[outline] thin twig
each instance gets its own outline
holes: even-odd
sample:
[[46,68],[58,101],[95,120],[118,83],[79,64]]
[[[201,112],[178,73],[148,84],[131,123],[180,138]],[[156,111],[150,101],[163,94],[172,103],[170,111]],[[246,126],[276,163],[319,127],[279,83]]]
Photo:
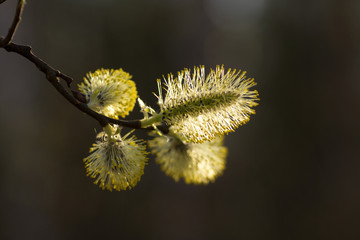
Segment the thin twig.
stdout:
[[[5,38],[0,37],[0,48],[4,48],[7,52],[14,52],[22,56],[27,59],[34,64],[40,71],[44,73],[47,79],[63,97],[64,97],[73,105],[81,111],[85,113],[98,121],[103,127],[110,123],[115,124],[126,127],[137,129],[141,129],[152,130],[153,127],[142,128],[140,120],[129,120],[129,121],[110,118],[93,111],[83,102],[79,101],[65,89],[61,83],[60,84],[59,78],[63,79],[67,84],[68,88],[74,79],[66,75],[55,69],[48,64],[32,53],[32,48],[29,46],[12,43],[12,39],[14,35],[18,25],[21,19],[21,16],[25,2],[25,0],[19,0],[14,20],[8,34]],[[168,132],[168,126],[159,126],[158,128],[164,132]],[[7,0],[0,0],[0,4],[6,1]]]
[[59,71],[58,77],[59,77],[66,81],[68,87],[70,87],[71,84],[73,80],[72,78],[60,72]]
[[44,73],[49,82],[55,87],[57,91],[61,94],[73,105],[83,112],[97,120],[102,126],[106,126],[109,123],[115,124],[127,127],[139,129],[141,125],[139,120],[133,120],[129,121],[123,120],[112,119],[97,113],[88,108],[87,105],[76,100],[59,82],[59,77],[65,80],[71,78],[50,66],[42,60],[32,53],[32,50],[30,46],[21,45],[13,43],[11,43],[3,48],[9,52],[14,52],[24,57],[34,64],[40,71]]
[[[25,2],[25,0],[19,0],[18,3],[14,19],[8,33],[6,37],[0,41],[0,47],[3,47],[9,44],[12,40],[18,26],[21,20],[21,17]],[[0,2],[0,4],[6,1],[7,0],[3,0],[5,1]]]

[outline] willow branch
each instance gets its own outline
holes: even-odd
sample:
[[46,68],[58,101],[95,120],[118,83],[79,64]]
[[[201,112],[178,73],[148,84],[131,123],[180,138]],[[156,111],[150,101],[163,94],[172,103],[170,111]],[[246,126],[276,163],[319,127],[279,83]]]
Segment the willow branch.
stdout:
[[[16,53],[22,56],[27,59],[35,65],[39,70],[45,74],[46,78],[55,88],[55,89],[73,105],[78,109],[88,115],[97,120],[103,127],[110,123],[126,127],[137,129],[145,129],[150,130],[154,127],[145,127],[145,128],[141,126],[141,120],[120,120],[107,117],[96,112],[91,110],[85,103],[79,101],[72,95],[66,90],[60,82],[60,79],[64,80],[69,88],[73,80],[72,78],[66,75],[55,69],[35,55],[32,51],[32,48],[29,46],[12,43],[12,39],[14,35],[18,25],[21,19],[21,16],[25,2],[25,0],[19,0],[14,20],[6,38],[0,37],[0,48],[3,48],[7,51]],[[168,132],[168,126],[159,126],[158,128],[164,132]],[[7,0],[0,0],[0,4],[6,1]]]
[[[105,126],[110,123],[132,128],[141,128],[140,120],[133,120],[129,121],[113,119],[97,113],[88,108],[87,105],[76,100],[63,86],[60,82],[59,77],[67,82],[71,82],[72,78],[69,77],[57,70],[50,66],[42,60],[32,53],[32,50],[30,46],[21,45],[13,43],[11,43],[6,46],[2,48],[9,52],[14,52],[22,56],[27,59],[35,65],[40,71],[44,73],[47,79],[63,97],[64,97],[73,105],[81,111],[85,113],[95,119],[103,126]],[[1,37],[0,40],[4,40]]]
[[[3,47],[9,44],[12,40],[18,26],[21,20],[21,17],[23,9],[25,4],[25,0],[19,0],[18,3],[14,19],[6,37],[0,41],[0,47]],[[7,0],[4,0],[0,2],[0,4],[6,1]]]

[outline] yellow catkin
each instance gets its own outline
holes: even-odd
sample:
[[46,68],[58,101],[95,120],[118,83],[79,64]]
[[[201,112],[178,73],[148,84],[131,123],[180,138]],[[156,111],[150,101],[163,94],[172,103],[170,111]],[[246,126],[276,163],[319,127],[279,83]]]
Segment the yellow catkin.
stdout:
[[90,155],[84,159],[87,175],[95,179],[94,183],[99,185],[103,189],[120,191],[129,188],[134,187],[140,179],[144,172],[144,168],[147,162],[147,154],[144,142],[136,140],[134,136],[127,138],[129,134],[128,134],[121,138],[120,133],[116,133],[116,128],[110,127],[108,124],[107,130],[98,134],[96,142],[90,150]]
[[243,72],[229,69],[226,73],[223,66],[218,66],[206,76],[205,71],[203,66],[199,67],[195,67],[193,72],[187,69],[180,72],[176,78],[170,73],[164,81],[166,93],[165,97],[162,96],[161,85],[159,83],[159,91],[158,102],[160,106],[164,121],[171,127],[170,129],[186,142],[201,143],[205,141],[210,141],[229,132],[231,132],[241,125],[249,121],[251,114],[255,114],[253,107],[257,105],[258,91],[249,89],[256,85],[253,79],[245,77],[246,72]]
[[118,119],[119,116],[123,118],[129,114],[133,109],[135,105],[137,97],[137,92],[135,82],[131,80],[132,76],[128,73],[120,69],[115,70],[111,69],[99,69],[92,73],[88,73],[81,84],[78,85],[80,92],[86,96],[88,107],[97,112],[106,116]]
[[207,184],[213,181],[224,172],[227,153],[227,148],[222,145],[223,141],[222,137],[214,139],[213,141],[200,144],[192,143],[183,143],[175,134],[171,134],[165,137],[163,136],[157,136],[153,139],[148,141],[152,153],[156,155],[156,162],[161,165],[161,168],[165,173],[176,181],[183,179],[188,184]]

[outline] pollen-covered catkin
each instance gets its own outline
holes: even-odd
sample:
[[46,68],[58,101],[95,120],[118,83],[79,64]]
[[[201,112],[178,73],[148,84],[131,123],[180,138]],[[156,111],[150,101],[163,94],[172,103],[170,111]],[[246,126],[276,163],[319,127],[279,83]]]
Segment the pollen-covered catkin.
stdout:
[[97,184],[103,189],[120,191],[129,188],[134,187],[140,179],[144,172],[144,168],[147,162],[147,156],[146,147],[143,141],[139,140],[136,140],[134,136],[127,138],[129,134],[128,134],[123,137],[120,136],[120,130],[116,127],[108,126],[103,130],[106,130],[97,135],[97,141],[90,150],[90,155],[84,159],[86,169],[87,173],[90,177],[95,178],[95,184]]
[[227,148],[223,146],[223,137],[217,138],[212,141],[199,144],[195,143],[187,143],[183,142],[174,134],[170,134],[166,136],[157,136],[153,139],[148,141],[150,147],[152,151],[152,153],[156,155],[155,161],[162,166],[161,168],[165,173],[176,181],[184,179],[185,183],[200,184],[207,184],[213,181],[224,172],[227,153]]
[[239,126],[248,122],[251,114],[255,114],[253,107],[257,105],[258,93],[256,90],[250,90],[250,88],[256,85],[253,79],[246,79],[244,72],[229,69],[226,73],[223,67],[217,66],[215,70],[211,70],[209,74],[205,77],[205,71],[203,66],[199,68],[194,68],[192,75],[190,70],[186,69],[178,73],[176,78],[170,74],[164,81],[166,93],[165,97],[162,96],[161,84],[159,90],[158,102],[160,106],[163,119],[170,127],[171,131],[175,133],[183,140],[187,142],[201,143],[205,141],[209,141],[234,130]]
[[93,110],[108,117],[118,119],[119,115],[123,118],[129,114],[133,109],[136,103],[137,93],[135,82],[131,80],[131,75],[121,69],[116,70],[110,69],[100,69],[92,73],[88,73],[84,79],[84,82],[78,85],[80,92],[85,95],[88,107]]

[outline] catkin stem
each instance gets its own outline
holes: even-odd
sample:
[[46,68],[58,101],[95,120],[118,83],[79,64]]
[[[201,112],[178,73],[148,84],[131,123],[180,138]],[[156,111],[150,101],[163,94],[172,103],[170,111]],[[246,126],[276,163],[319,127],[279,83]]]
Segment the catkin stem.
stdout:
[[160,123],[162,120],[163,114],[161,113],[157,114],[156,114],[151,117],[147,119],[144,119],[140,121],[142,129],[143,128],[145,128],[157,123]]

